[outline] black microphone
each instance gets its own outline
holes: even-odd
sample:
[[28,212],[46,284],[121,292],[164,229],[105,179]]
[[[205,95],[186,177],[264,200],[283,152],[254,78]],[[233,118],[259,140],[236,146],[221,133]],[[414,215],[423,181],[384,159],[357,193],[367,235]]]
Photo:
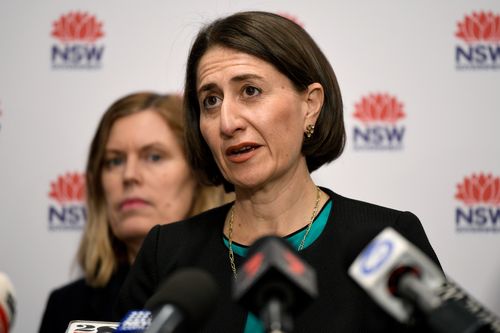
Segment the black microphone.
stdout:
[[297,254],[285,241],[278,237],[272,236],[267,236],[259,239],[250,247],[246,261],[237,272],[237,278],[233,284],[233,299],[260,318],[264,325],[267,332],[291,332],[293,328],[293,318],[301,313],[317,295],[317,283],[315,271],[304,261]]
[[213,309],[218,297],[218,289],[213,277],[203,270],[193,268],[185,268],[175,272],[162,283],[158,290],[146,303],[145,308],[152,312],[152,321],[146,333],[170,333],[191,332],[203,323],[208,317]]
[[465,333],[500,332],[500,319],[469,296],[455,284],[446,278],[440,269],[420,250],[392,228],[388,227],[381,232],[362,252],[349,268],[349,274],[376,302],[390,314],[401,322],[409,323],[414,319],[416,314],[423,316],[427,326],[437,333]]

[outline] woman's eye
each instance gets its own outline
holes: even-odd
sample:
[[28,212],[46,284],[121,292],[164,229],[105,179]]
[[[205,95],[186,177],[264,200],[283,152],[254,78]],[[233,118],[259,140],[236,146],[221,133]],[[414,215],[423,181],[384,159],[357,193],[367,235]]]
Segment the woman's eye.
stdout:
[[219,97],[215,96],[211,95],[213,96],[207,96],[203,101],[203,107],[206,109],[208,109],[216,107],[221,103],[221,99]]
[[112,158],[107,158],[104,163],[106,168],[111,169],[118,166],[122,165],[124,163],[124,159],[121,157],[110,157]]
[[244,94],[247,96],[255,96],[259,94],[260,94],[261,91],[257,88],[252,86],[248,86],[244,88]]
[[147,156],[147,158],[148,160],[154,162],[160,161],[162,159],[162,155],[158,153],[152,153]]

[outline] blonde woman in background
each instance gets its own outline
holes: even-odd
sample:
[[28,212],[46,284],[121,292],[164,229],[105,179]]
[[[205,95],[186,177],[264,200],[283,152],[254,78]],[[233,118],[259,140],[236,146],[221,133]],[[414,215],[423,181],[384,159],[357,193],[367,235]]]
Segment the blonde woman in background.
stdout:
[[230,199],[220,187],[204,186],[197,181],[187,162],[183,135],[184,129],[182,110],[182,97],[174,95],[160,95],[148,92],[128,95],[114,102],[102,117],[90,147],[86,171],[88,220],[77,252],[77,261],[83,272],[84,277],[53,291],[50,295],[40,327],[39,333],[64,332],[71,320],[85,320],[110,321],[113,303],[145,236],[153,226],[178,221],[219,205]]

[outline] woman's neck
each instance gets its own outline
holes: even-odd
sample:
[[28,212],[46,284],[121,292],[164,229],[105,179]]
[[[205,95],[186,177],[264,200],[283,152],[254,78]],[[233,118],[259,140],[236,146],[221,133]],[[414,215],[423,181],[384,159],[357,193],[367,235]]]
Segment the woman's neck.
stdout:
[[[326,195],[318,190],[308,172],[306,177],[297,177],[285,183],[277,184],[269,184],[264,188],[257,191],[247,191],[236,188],[236,200],[233,215],[232,240],[244,245],[250,245],[258,238],[269,235],[285,236],[309,224],[311,220],[314,209],[322,206],[326,201]],[[228,235],[230,214],[229,213],[225,228],[225,234]]]
[[135,260],[136,257],[142,244],[142,240],[140,241],[129,242],[126,244],[127,248],[127,256],[129,264],[132,265]]

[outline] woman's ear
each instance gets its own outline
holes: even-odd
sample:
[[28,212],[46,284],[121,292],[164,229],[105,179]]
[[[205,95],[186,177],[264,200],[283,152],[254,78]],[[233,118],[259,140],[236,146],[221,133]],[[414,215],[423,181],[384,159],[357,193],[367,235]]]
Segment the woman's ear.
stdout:
[[307,98],[307,109],[304,127],[305,129],[309,125],[314,125],[322,109],[324,101],[324,90],[321,84],[316,82],[309,85],[306,92]]

